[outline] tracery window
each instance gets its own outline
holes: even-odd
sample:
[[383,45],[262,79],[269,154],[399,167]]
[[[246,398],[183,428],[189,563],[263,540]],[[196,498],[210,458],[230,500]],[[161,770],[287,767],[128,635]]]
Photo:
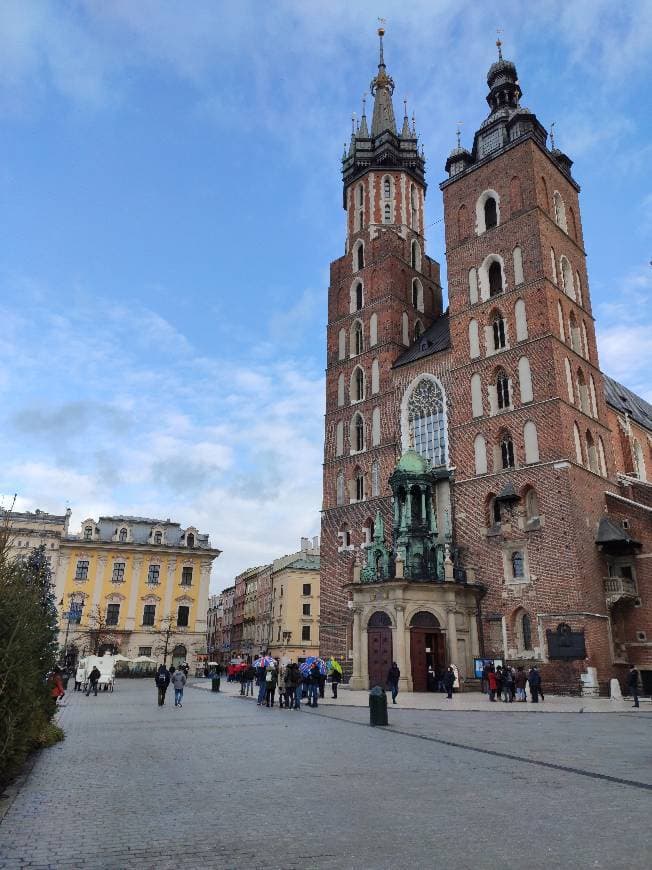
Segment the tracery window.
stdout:
[[414,450],[432,461],[434,465],[446,465],[446,436],[444,406],[444,397],[441,389],[431,378],[422,378],[411,393],[407,406],[410,443]]
[[496,383],[496,391],[498,408],[501,410],[511,407],[511,402],[509,380],[505,372],[500,370],[497,376]]
[[371,491],[372,497],[376,497],[380,495],[380,470],[378,461],[374,461],[371,466]]
[[502,279],[502,274],[500,265],[497,261],[493,261],[490,266],[488,272],[490,296],[494,296],[502,293],[503,288]]
[[513,441],[509,435],[503,437],[501,444],[501,452],[502,468],[512,468],[515,466]]
[[505,348],[506,344],[505,327],[505,320],[498,314],[494,319],[492,324],[493,332],[494,350],[499,350]]
[[518,550],[513,552],[511,557],[512,567],[512,575],[514,579],[522,578],[525,576],[524,567],[524,559],[523,552]]

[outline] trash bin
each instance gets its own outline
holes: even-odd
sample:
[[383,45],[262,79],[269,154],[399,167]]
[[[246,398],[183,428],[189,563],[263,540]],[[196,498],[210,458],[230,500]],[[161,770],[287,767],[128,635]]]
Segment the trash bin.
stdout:
[[371,689],[369,696],[370,720],[370,726],[388,726],[387,705],[387,697],[384,689],[380,686],[376,686]]
[[219,677],[216,677],[212,678],[212,691],[215,692],[219,692],[220,690],[220,679]]

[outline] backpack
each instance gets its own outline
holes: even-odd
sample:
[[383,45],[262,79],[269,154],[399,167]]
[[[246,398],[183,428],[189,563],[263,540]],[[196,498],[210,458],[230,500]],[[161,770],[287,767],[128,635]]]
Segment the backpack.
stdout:
[[164,672],[160,672],[157,676],[157,684],[161,687],[165,686],[166,682],[166,675]]

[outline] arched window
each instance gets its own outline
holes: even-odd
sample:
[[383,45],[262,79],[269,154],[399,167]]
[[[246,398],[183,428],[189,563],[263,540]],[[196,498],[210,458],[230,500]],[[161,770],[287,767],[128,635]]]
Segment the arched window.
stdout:
[[353,371],[351,379],[350,393],[352,402],[362,401],[365,397],[365,382],[364,373],[361,367],[357,366]]
[[421,321],[417,319],[415,323],[414,331],[414,335],[415,341],[419,339],[419,338],[423,332],[423,327]]
[[566,338],[565,334],[563,314],[562,308],[559,302],[557,304],[559,325],[559,329],[560,337],[563,342],[566,342]]
[[514,276],[515,286],[522,284],[524,280],[523,269],[522,251],[519,245],[513,249],[513,256]]
[[373,461],[371,467],[371,491],[372,497],[378,497],[380,494],[380,469],[378,461]]
[[357,269],[360,270],[364,268],[364,245],[360,240],[357,245],[356,257],[356,261]]
[[589,374],[589,389],[591,405],[591,414],[596,420],[598,416],[597,403],[597,399],[596,395],[595,384],[592,374]]
[[378,341],[378,318],[375,312],[371,315],[370,322],[370,346],[375,346]]
[[351,291],[351,302],[350,311],[353,312],[361,310],[364,304],[364,290],[362,281],[358,281],[353,284]]
[[574,443],[576,455],[576,460],[579,465],[584,465],[583,461],[581,441],[579,429],[576,423],[574,423],[573,428]]
[[343,471],[339,471],[337,475],[336,486],[336,503],[339,507],[345,503],[345,484],[344,475]]
[[523,651],[532,651],[532,640],[531,623],[529,615],[527,613],[523,613],[521,620],[521,631]]
[[522,198],[521,184],[518,176],[513,176],[510,182],[510,208],[512,214],[522,209],[523,205]]
[[468,220],[468,212],[466,207],[464,204],[459,207],[457,215],[458,237],[461,242],[469,236]]
[[421,378],[409,395],[407,403],[407,418],[409,445],[420,454],[428,458],[436,466],[445,465],[447,460],[446,428],[443,391],[440,386],[431,378]]
[[503,289],[502,272],[500,265],[497,261],[493,261],[489,267],[488,273],[489,287],[489,295],[493,297],[498,294],[502,293]]
[[478,373],[474,373],[471,378],[471,391],[472,413],[472,417],[480,417],[483,415],[482,386],[481,377]]
[[412,285],[412,305],[416,308],[418,304],[418,285],[416,280],[413,280]]
[[512,575],[513,579],[521,579],[525,577],[524,562],[524,556],[522,551],[516,550],[511,553]]
[[582,349],[580,331],[577,320],[573,311],[571,311],[569,318],[569,336],[572,350],[581,355]]
[[482,433],[475,436],[474,445],[475,471],[476,475],[487,474],[487,468],[486,441]]
[[516,341],[522,341],[528,338],[528,329],[526,311],[526,305],[524,299],[518,299],[514,308],[516,327]]
[[555,191],[553,195],[554,217],[557,224],[564,232],[568,232],[567,226],[565,206],[564,202],[559,192]]
[[565,358],[564,362],[566,375],[568,398],[570,403],[574,405],[574,393],[571,368],[568,358]]
[[577,227],[574,210],[571,205],[568,211],[569,220],[568,221],[568,232],[575,241],[577,238]]
[[362,452],[365,448],[365,436],[364,421],[362,415],[358,413],[354,415],[351,424],[350,443],[351,441],[352,452]]
[[411,227],[416,230],[418,223],[418,201],[416,188],[413,183],[410,188],[410,198],[411,220]]
[[121,528],[119,532],[119,542],[127,542],[128,532],[126,528]]
[[485,502],[487,522],[489,527],[497,526],[501,525],[502,520],[500,503],[497,499],[494,493],[490,493]]
[[363,345],[363,329],[362,324],[358,319],[352,324],[351,337],[351,355],[358,355],[362,353],[364,348]]
[[476,268],[471,268],[468,275],[469,283],[469,291],[470,303],[474,304],[478,302],[478,277]]
[[478,322],[473,318],[469,323],[468,332],[469,330],[469,352],[471,359],[476,358],[480,355],[479,332]]
[[339,332],[338,343],[338,355],[340,360],[343,360],[346,356],[346,332],[343,327]]
[[501,461],[503,469],[514,468],[515,466],[515,456],[513,442],[511,436],[507,433],[502,436],[500,444],[501,452]]
[[344,374],[340,373],[338,377],[337,396],[337,403],[339,407],[344,406],[345,397],[345,393]]
[[391,199],[391,182],[389,177],[385,177],[383,181],[383,194],[385,199]]
[[338,534],[339,541],[339,545],[338,550],[342,550],[347,549],[351,546],[351,537],[349,528],[347,523],[343,523],[340,527]]
[[528,358],[524,356],[520,358],[518,362],[519,384],[520,398],[522,403],[533,402],[533,393],[531,371],[530,363]]
[[562,283],[562,288],[569,297],[574,300],[575,298],[575,292],[573,282],[573,275],[571,266],[569,261],[563,254],[560,260]]
[[536,426],[534,422],[529,421],[524,424],[524,438],[525,460],[526,464],[532,464],[538,462],[540,458],[539,454],[538,437]]
[[188,548],[194,548],[195,544],[195,538],[193,534],[189,533],[186,537],[186,544]]
[[413,240],[411,244],[411,265],[414,270],[420,271],[421,267],[421,262],[420,251],[419,246],[416,240]]
[[357,469],[355,476],[355,497],[356,501],[363,501],[365,497],[364,480],[364,476],[361,470]]
[[577,388],[580,408],[583,413],[590,415],[590,408],[589,391],[583,371],[578,368],[576,382],[577,380]]
[[550,251],[551,261],[551,277],[554,284],[557,285],[558,283],[557,272],[556,257],[554,249],[551,247]]
[[91,540],[92,538],[92,527],[87,525],[84,529],[84,540]]
[[529,488],[526,493],[525,502],[526,518],[529,523],[540,518],[540,512],[538,498],[536,492],[533,488]]
[[584,356],[587,360],[590,359],[589,347],[586,326],[584,321],[581,322],[582,342],[582,352]]
[[486,199],[484,206],[485,229],[487,230],[496,226],[497,224],[497,207],[496,200],[491,196]]
[[496,386],[497,406],[499,410],[510,408],[511,406],[510,386],[508,377],[504,370],[500,369],[497,374],[496,381]]
[[344,436],[343,421],[338,421],[336,428],[336,456],[340,456],[343,454],[344,446]]
[[506,347],[505,321],[500,312],[494,316],[492,323],[493,339],[493,347],[495,351],[497,351]]
[[606,460],[605,455],[604,444],[601,436],[598,436],[598,453],[601,473],[605,478],[607,475]]
[[410,342],[409,337],[409,323],[408,316],[405,311],[402,316],[402,341],[405,346],[409,346]]
[[383,222],[387,224],[391,223],[391,205],[388,201],[384,206],[383,213]]
[[576,271],[575,276],[576,302],[577,301],[579,305],[583,307],[583,301],[582,286],[580,276],[578,271]]
[[154,535],[154,543],[157,544],[161,544],[162,542],[162,532],[160,531],[156,531]]
[[591,431],[586,430],[586,439],[585,437],[586,445],[588,464],[591,471],[598,474],[600,473],[598,458],[598,455],[594,440],[590,432]]
[[377,407],[373,409],[372,416],[372,446],[378,446],[381,440],[380,409]]
[[359,184],[356,190],[356,231],[361,231],[364,227],[364,189],[362,184]]
[[635,439],[633,447],[634,459],[634,466],[636,475],[640,480],[645,481],[647,480],[646,473],[646,469],[644,455],[642,447],[638,439]]

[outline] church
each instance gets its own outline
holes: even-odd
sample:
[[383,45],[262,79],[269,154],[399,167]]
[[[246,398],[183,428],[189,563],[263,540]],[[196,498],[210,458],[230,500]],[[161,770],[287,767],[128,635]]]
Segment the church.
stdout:
[[448,283],[445,309],[438,262],[426,252],[425,159],[414,124],[406,115],[398,126],[393,107],[394,84],[384,59],[383,30],[379,29],[379,68],[371,84],[373,111],[370,121],[364,111],[342,159],[343,205],[347,215],[345,254],[331,263],[328,302],[325,432],[321,550],[320,644],[322,652],[340,658],[355,689],[384,683],[391,661],[399,663],[402,689],[420,691],[429,688],[428,673],[454,664],[463,688],[474,688],[481,659],[539,668],[549,691],[606,693],[611,677],[622,677],[631,662],[640,669],[645,688],[652,691],[652,482],[652,406],[600,370],[587,272],[578,187],[571,158],[556,147],[533,111],[524,107],[516,66],[499,53],[487,76],[489,112],[475,133],[470,151],[459,142],[446,160],[442,182]]

